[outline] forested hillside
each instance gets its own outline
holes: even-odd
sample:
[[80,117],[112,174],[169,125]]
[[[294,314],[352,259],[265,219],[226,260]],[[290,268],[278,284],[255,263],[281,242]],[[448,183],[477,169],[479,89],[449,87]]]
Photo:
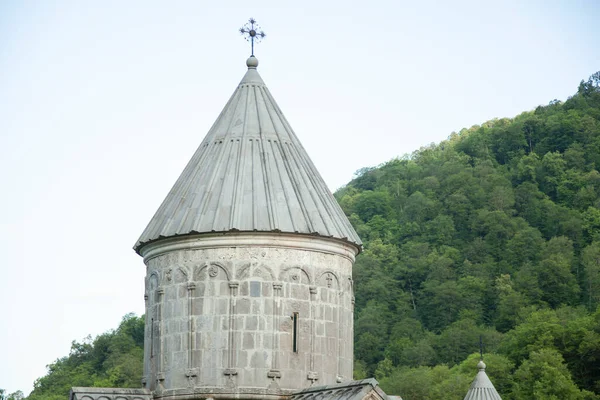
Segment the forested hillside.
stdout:
[[388,393],[399,393],[406,399],[462,399],[474,375],[480,335],[484,342],[488,372],[504,399],[596,398],[591,392],[600,393],[600,172],[600,73],[595,74],[566,102],[555,101],[511,119],[494,120],[451,135],[449,139],[377,167],[360,170],[357,177],[335,195],[365,243],[364,253],[358,258],[354,268],[356,305],[355,337],[356,377],[375,375]]
[[82,342],[73,341],[69,355],[59,359],[48,366],[48,374],[36,380],[33,392],[25,399],[32,400],[67,400],[70,388],[74,386],[95,387],[140,387],[143,370],[142,364],[144,336],[144,318],[130,314],[125,316],[117,329],[98,336],[94,339],[88,338]]
[[[483,342],[487,371],[503,399],[600,399],[600,180],[600,72],[580,84],[577,93],[564,102],[556,101],[511,119],[494,120],[451,135],[448,140],[374,168],[366,168],[335,195],[366,245],[354,268],[355,290],[355,378],[375,375],[387,393],[402,395],[405,400],[444,399],[463,399],[477,368],[480,336]],[[71,354],[50,365],[48,374],[35,382],[35,389],[27,399],[65,399],[70,386],[105,386],[138,387],[142,373],[143,318],[126,316],[118,329],[82,343],[74,342]]]

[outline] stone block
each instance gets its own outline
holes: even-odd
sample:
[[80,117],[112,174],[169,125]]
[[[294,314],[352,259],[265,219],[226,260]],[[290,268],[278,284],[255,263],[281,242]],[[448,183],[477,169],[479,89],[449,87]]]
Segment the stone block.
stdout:
[[273,302],[271,298],[264,298],[262,305],[262,312],[260,312],[260,314],[267,315],[272,315],[273,311]]
[[239,289],[239,296],[241,297],[245,297],[249,296],[249,285],[250,285],[248,281],[242,281],[244,282],[240,282]]
[[250,281],[250,296],[253,297],[260,297],[261,295],[261,282],[257,281]]
[[267,318],[263,315],[270,315],[270,313],[263,313],[265,314],[257,316],[259,325],[258,326],[258,330],[263,331],[270,331],[272,330],[272,326],[270,322],[270,318]]
[[262,298],[256,299],[258,298],[251,298],[251,314],[261,314],[263,313],[263,309],[262,305],[264,300]]
[[253,333],[243,333],[243,336],[242,349],[247,350],[254,350],[255,346],[255,344],[254,340],[255,334]]
[[333,320],[332,315],[332,307],[329,305],[324,305],[323,307],[323,311],[324,313],[322,317],[325,321],[331,321]]
[[257,330],[258,326],[258,317],[253,315],[249,315],[251,316],[247,316],[245,320],[245,329],[250,331],[254,331]]
[[243,315],[236,315],[232,318],[234,318],[234,330],[237,331],[243,331],[244,327],[244,322],[245,316]]
[[248,298],[242,298],[237,300],[236,307],[236,313],[239,314],[249,314],[250,312],[250,299]]
[[325,335],[325,330],[324,323],[320,321],[316,322],[315,323],[315,327],[316,335],[317,337],[321,337]]
[[183,284],[182,286],[181,284],[177,286],[177,290],[178,298],[183,299],[187,299],[188,297],[188,293],[187,284]]
[[251,356],[250,363],[250,367],[253,368],[266,368],[266,361],[267,359],[266,352],[256,350]]
[[321,352],[331,357],[336,357],[338,352],[338,349],[337,342],[336,338],[327,338],[326,341],[326,348],[324,352]]
[[248,351],[246,350],[237,350],[235,354],[235,365],[241,368],[245,368],[248,367]]
[[229,285],[229,281],[224,280],[219,282],[218,291],[218,295],[223,296],[227,296],[229,295],[231,290]]
[[193,314],[195,315],[199,315],[203,314],[204,300],[204,299],[200,297],[197,297],[193,299],[193,303],[192,308],[193,306]]
[[273,286],[272,282],[262,282],[262,293],[263,297],[272,297],[273,295]]
[[225,315],[229,314],[229,308],[230,302],[228,298],[220,298],[218,301],[218,309],[217,311],[219,315]]
[[[165,349],[166,353],[172,351],[176,352],[184,350],[182,342],[182,336],[184,335],[172,335],[170,340],[168,341],[170,349]],[[185,340],[186,346],[187,348],[187,340]]]
[[273,348],[273,334],[271,333],[264,333],[261,335],[261,347],[269,350]]
[[204,297],[205,295],[205,290],[206,288],[205,283],[200,281],[201,282],[196,282],[196,288],[194,292],[194,295],[197,297]]

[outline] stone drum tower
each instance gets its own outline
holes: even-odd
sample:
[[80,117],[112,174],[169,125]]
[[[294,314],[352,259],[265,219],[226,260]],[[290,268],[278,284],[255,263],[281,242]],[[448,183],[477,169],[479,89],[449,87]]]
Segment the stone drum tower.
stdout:
[[143,386],[156,398],[181,399],[207,398],[222,399],[276,399],[312,386],[332,385],[351,380],[353,365],[353,296],[352,265],[361,248],[360,240],[313,164],[257,71],[258,61],[253,55],[246,62],[248,70],[218,118],[135,245],[135,251],[143,257],[146,265],[146,321]]

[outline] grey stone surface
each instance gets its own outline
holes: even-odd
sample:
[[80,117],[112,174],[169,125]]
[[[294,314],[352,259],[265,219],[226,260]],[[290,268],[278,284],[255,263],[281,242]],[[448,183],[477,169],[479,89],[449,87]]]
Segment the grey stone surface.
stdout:
[[[220,235],[172,238],[152,243],[145,247],[147,306],[147,317],[144,369],[146,388],[164,396],[210,393],[220,388],[228,388],[234,392],[269,389],[274,394],[284,395],[292,391],[323,383],[332,383],[351,377],[353,368],[352,337],[353,306],[352,299],[352,265],[356,248],[347,243],[318,237],[307,238],[299,235],[239,232],[235,235]],[[293,350],[293,314],[298,314],[297,337],[297,352]]]
[[69,400],[152,400],[153,397],[150,391],[146,389],[107,388],[72,387],[69,396]]
[[[358,381],[352,381],[344,383],[313,387],[296,392],[289,397],[289,400],[389,400],[388,396],[379,388],[378,383],[375,379],[367,379]],[[398,396],[393,398],[401,400]]]

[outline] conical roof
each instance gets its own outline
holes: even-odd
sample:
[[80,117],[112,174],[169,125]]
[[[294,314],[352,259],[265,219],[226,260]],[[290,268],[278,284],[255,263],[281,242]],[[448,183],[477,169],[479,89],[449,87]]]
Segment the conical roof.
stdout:
[[486,365],[483,361],[479,361],[478,366],[479,371],[477,375],[472,383],[468,392],[464,399],[465,400],[502,400],[491,381],[485,372]]
[[240,231],[253,232],[281,232],[314,235],[347,241],[360,249],[361,241],[310,159],[257,71],[258,61],[253,55],[247,61],[248,70],[218,118],[133,248],[138,252],[145,244],[163,238],[199,233]]

